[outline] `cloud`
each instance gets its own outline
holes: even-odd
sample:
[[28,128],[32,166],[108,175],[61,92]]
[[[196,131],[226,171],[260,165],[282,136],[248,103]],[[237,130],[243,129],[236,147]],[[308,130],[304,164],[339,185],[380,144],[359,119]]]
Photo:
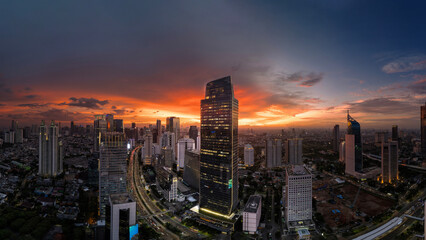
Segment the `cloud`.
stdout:
[[382,71],[389,74],[395,73],[408,72],[421,70],[425,70],[426,68],[426,56],[424,55],[418,55],[416,56],[411,56],[401,57],[395,60],[388,63],[382,67]]
[[418,110],[418,105],[413,104],[409,102],[394,98],[381,97],[379,98],[374,98],[349,104],[351,111],[358,112],[380,114],[390,115],[395,114],[406,114],[408,115]]
[[28,99],[33,99],[37,97],[37,95],[31,94],[33,95],[29,95],[23,96]]
[[93,98],[78,98],[72,97],[68,99],[72,101],[68,103],[65,102],[58,105],[66,105],[71,106],[82,107],[90,109],[101,109],[101,106],[103,106],[109,103],[109,101],[107,100],[103,100],[103,101]]
[[303,87],[311,87],[323,80],[324,74],[322,73],[317,73],[313,72],[307,73],[307,74],[301,71],[295,73],[289,74],[283,73],[279,74],[279,79],[283,82],[299,83],[298,84],[298,86]]
[[19,104],[15,106],[22,107],[37,108],[45,107],[46,106],[51,105],[47,103],[45,104],[33,103],[29,103],[27,104]]

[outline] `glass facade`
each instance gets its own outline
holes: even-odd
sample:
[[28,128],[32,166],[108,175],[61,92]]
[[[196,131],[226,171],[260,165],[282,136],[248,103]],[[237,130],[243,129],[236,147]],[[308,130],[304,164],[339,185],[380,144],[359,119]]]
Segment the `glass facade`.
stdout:
[[231,215],[238,202],[238,100],[234,98],[233,88],[230,76],[207,83],[206,89],[205,99],[201,100],[201,139],[200,162],[200,211],[220,216],[227,216]]
[[361,171],[363,167],[362,156],[362,148],[361,131],[360,124],[353,118],[348,113],[347,118],[347,125],[348,123],[347,133],[355,136],[355,171],[359,172]]

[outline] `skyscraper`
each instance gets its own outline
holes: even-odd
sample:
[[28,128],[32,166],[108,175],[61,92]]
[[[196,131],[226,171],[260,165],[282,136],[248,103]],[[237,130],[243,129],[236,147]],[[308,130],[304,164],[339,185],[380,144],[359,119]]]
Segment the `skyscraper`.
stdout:
[[126,193],[126,182],[127,164],[126,160],[127,156],[127,149],[125,137],[123,133],[112,132],[108,132],[104,134],[103,133],[100,148],[99,175],[99,201],[100,215],[103,220],[105,217],[105,206],[107,203],[110,194],[121,193]]
[[333,140],[332,138],[333,151],[337,152],[339,151],[340,135],[339,125],[335,125],[333,129]]
[[345,163],[345,141],[342,141],[340,144],[339,157],[339,161]]
[[382,178],[384,183],[390,183],[397,179],[398,179],[398,142],[396,141],[390,141],[386,143],[384,142],[383,141],[381,148]]
[[152,133],[148,130],[144,137],[144,141],[143,152],[144,153],[143,160],[144,165],[150,165],[152,164],[153,146],[153,137]]
[[189,133],[189,137],[195,141],[195,148],[197,148],[197,144],[198,130],[197,126],[190,126]]
[[421,149],[423,158],[426,158],[426,101],[424,106],[421,106],[421,114],[420,118],[421,124]]
[[288,139],[285,146],[286,148],[286,161],[288,164],[297,165],[303,165],[302,150],[302,145],[303,139],[299,138],[296,138],[292,139]]
[[184,182],[198,191],[199,190],[200,178],[200,156],[199,151],[193,149],[191,150],[186,150],[185,153],[185,164],[183,178]]
[[111,194],[108,199],[106,210],[106,231],[107,239],[113,240],[124,239],[132,239],[133,236],[138,233],[138,226],[136,216],[136,202],[134,202],[126,192],[121,194]]
[[179,169],[183,169],[185,164],[185,152],[186,150],[195,149],[195,141],[191,138],[182,138],[178,140],[177,149],[177,169],[179,172]]
[[[349,111],[348,110],[347,118],[347,122],[348,126],[347,130],[347,134],[352,135],[354,135],[354,157],[355,169],[356,173],[361,171],[363,167],[362,156],[362,146],[361,131],[360,124],[353,118],[349,115]],[[346,153],[348,153],[348,148],[350,145],[347,140],[346,143]]]
[[345,137],[345,172],[346,174],[355,175],[355,136],[351,134],[346,134]]
[[399,138],[398,125],[393,125],[392,128],[392,141],[398,141]]
[[107,126],[106,115],[95,115],[94,126],[94,152],[99,152],[99,149],[101,141],[101,136],[107,132]]
[[55,176],[61,173],[63,168],[63,157],[62,142],[58,141],[59,131],[53,120],[48,128],[45,124],[43,120],[40,127],[39,146],[39,175],[50,176]]
[[70,126],[70,135],[73,136],[75,129],[74,121],[71,121]]
[[269,168],[278,167],[282,165],[282,140],[280,139],[268,139],[266,143],[266,167]]
[[230,76],[219,79],[209,82],[206,86],[205,99],[201,100],[201,141],[200,164],[200,212],[223,217],[230,217],[238,204],[238,100],[234,98],[234,93]]
[[247,166],[253,166],[254,164],[254,149],[250,144],[246,144],[244,147],[244,164]]
[[115,132],[119,132],[123,133],[124,132],[124,128],[123,119],[113,119],[113,128]]
[[300,225],[307,226],[303,221],[308,221],[312,219],[312,175],[306,167],[298,165],[286,167],[286,179],[285,206],[285,213],[288,229],[296,227],[296,229]]
[[176,143],[175,134],[171,132],[165,132],[162,136],[161,143],[160,147],[163,148],[167,147],[167,148],[171,149],[173,153],[173,158],[175,155],[176,149],[175,141]]
[[156,124],[156,143],[161,144],[162,129],[161,120],[157,119]]
[[[172,132],[176,135],[175,136],[176,141],[179,139],[180,139],[180,118],[176,117],[167,117],[166,122],[166,131]],[[176,143],[175,141],[175,145]]]

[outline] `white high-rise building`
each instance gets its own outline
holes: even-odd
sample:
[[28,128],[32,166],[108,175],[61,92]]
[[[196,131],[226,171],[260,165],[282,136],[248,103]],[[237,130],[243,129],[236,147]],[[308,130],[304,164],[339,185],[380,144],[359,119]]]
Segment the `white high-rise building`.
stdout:
[[136,202],[131,199],[127,193],[123,193],[121,194],[112,194],[109,196],[109,200],[107,204],[106,219],[107,224],[106,225],[109,232],[109,239],[114,240],[123,239],[123,237],[130,239],[134,236],[129,236],[128,237],[129,233],[133,235],[138,233],[138,227],[136,219]]
[[351,134],[346,134],[345,137],[345,173],[354,176],[355,174],[355,135]]
[[253,166],[254,164],[254,149],[250,144],[246,144],[244,148],[244,162],[246,166]]
[[285,205],[285,216],[287,223],[288,229],[292,228],[304,226],[309,225],[311,221],[312,217],[312,176],[309,170],[305,167],[301,165],[293,165],[286,168],[286,182]]
[[45,124],[43,120],[40,127],[39,146],[39,175],[50,176],[55,176],[61,173],[63,168],[63,155],[62,142],[58,141],[59,131],[53,120],[49,128]]
[[396,180],[398,179],[398,142],[396,141],[390,141],[386,143],[382,142],[381,150],[382,174],[382,179],[384,183],[391,183]]
[[251,196],[250,196],[245,206],[243,213],[243,230],[244,232],[248,232],[250,234],[255,234],[259,225],[261,216],[262,197],[259,195],[253,195]]
[[339,156],[339,161],[345,163],[345,141],[343,141],[340,143]]
[[281,139],[269,139],[267,140],[266,153],[266,167],[269,168],[278,167],[282,165],[282,143]]
[[183,138],[178,140],[177,149],[177,169],[183,169],[185,165],[185,151],[195,149],[195,142],[193,138]]
[[292,139],[288,139],[285,146],[286,152],[285,157],[286,155],[286,160],[288,164],[297,165],[303,165],[302,150],[302,143],[303,139],[299,138],[296,138]]
[[175,134],[171,132],[166,132],[162,135],[161,144],[161,148],[167,147],[173,151],[173,156],[175,156],[175,152],[176,147],[175,142],[176,142],[175,138]]

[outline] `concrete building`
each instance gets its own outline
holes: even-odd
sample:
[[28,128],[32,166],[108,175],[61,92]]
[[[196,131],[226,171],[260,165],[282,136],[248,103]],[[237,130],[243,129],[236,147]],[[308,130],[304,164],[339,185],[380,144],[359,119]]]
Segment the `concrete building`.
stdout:
[[288,229],[293,229],[301,227],[305,227],[312,224],[312,176],[310,172],[306,167],[299,165],[294,165],[286,168],[286,177],[285,210],[285,217]]
[[333,129],[333,137],[332,141],[333,151],[337,152],[338,151],[339,151],[340,138],[340,134],[339,125],[335,125]]
[[346,134],[345,137],[345,173],[354,176],[355,174],[355,136],[351,134]]
[[421,106],[421,113],[420,117],[421,127],[421,150],[423,158],[426,158],[426,101],[424,106]]
[[166,131],[174,133],[175,137],[175,141],[174,144],[176,144],[178,139],[180,138],[180,118],[176,117],[167,117],[166,120]]
[[170,168],[164,167],[158,167],[157,170],[157,177],[156,179],[158,188],[163,194],[164,198],[168,201],[173,201],[177,199],[177,187],[178,183],[177,176]]
[[99,175],[99,206],[101,219],[105,219],[105,207],[111,194],[124,193],[127,191],[126,186],[127,162],[126,163],[127,155],[127,143],[123,133],[108,132],[103,135],[102,136],[100,148]]
[[178,140],[177,147],[177,170],[182,169],[184,168],[185,164],[185,152],[186,150],[195,149],[195,143],[194,139],[190,138],[182,138]]
[[195,144],[195,148],[198,148],[197,141],[197,139],[199,135],[199,131],[197,127],[198,126],[190,126],[189,131],[189,137],[194,140]]
[[244,148],[244,164],[247,166],[253,166],[254,164],[254,149],[250,144],[246,144]]
[[185,164],[183,176],[183,181],[189,185],[191,187],[197,190],[198,191],[199,190],[200,176],[200,155],[199,151],[195,150],[186,150],[185,155]]
[[161,144],[161,148],[167,147],[171,149],[172,149],[173,155],[174,157],[176,154],[176,142],[175,133],[170,132],[166,132],[162,135]]
[[339,157],[339,161],[345,163],[345,155],[346,153],[345,149],[346,151],[345,146],[345,141],[342,141],[340,144]]
[[250,196],[245,206],[243,213],[243,230],[244,232],[248,232],[250,234],[255,234],[259,225],[260,220],[261,216],[262,197],[259,195],[254,195]]
[[267,168],[280,167],[282,164],[282,143],[281,139],[268,139],[266,143],[266,166]]
[[39,167],[38,174],[45,176],[55,176],[61,173],[63,168],[63,151],[62,142],[58,141],[59,130],[53,120],[48,128],[45,124],[43,120],[40,127],[39,144]]
[[152,133],[148,130],[145,135],[144,137],[143,156],[143,161],[144,165],[152,165],[152,159],[154,150],[153,143],[153,137]]
[[382,143],[386,143],[388,139],[388,132],[376,132],[375,135],[375,144],[377,147],[381,147],[382,145]]
[[297,165],[303,165],[302,150],[302,145],[303,139],[299,138],[295,138],[293,139],[288,139],[286,142],[285,146],[286,152],[285,157],[286,155],[286,161],[288,164]]
[[381,157],[382,179],[384,183],[391,183],[394,181],[398,179],[398,142],[396,141],[390,141],[386,143],[382,143],[381,152]]
[[109,195],[109,199],[106,210],[106,238],[111,240],[128,239],[132,239],[134,235],[138,234],[138,226],[136,216],[136,202],[131,199],[127,193],[120,194],[113,194]]

